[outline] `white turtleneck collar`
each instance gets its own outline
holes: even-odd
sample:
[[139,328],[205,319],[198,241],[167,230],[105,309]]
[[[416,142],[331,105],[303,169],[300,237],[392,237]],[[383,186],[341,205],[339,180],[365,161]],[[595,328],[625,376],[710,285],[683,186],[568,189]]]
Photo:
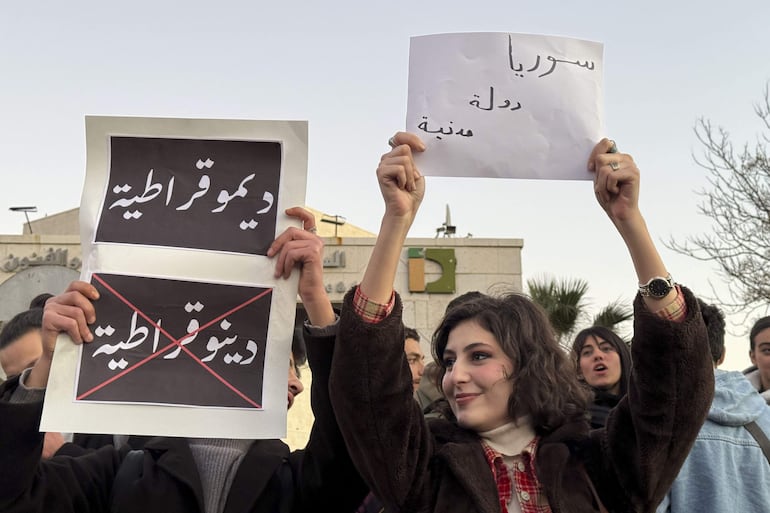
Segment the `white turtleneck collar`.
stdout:
[[521,453],[524,448],[535,438],[536,434],[532,425],[530,416],[524,416],[486,432],[480,432],[479,435],[487,445],[499,453],[504,456],[515,456]]

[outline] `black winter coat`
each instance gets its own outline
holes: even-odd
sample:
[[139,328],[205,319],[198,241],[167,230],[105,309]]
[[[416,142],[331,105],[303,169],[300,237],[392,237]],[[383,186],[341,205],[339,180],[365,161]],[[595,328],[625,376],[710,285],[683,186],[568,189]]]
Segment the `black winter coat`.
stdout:
[[[328,379],[334,344],[334,337],[314,337],[306,333],[309,363],[313,372],[313,383],[310,392],[315,421],[309,442],[305,450],[290,453],[289,448],[280,440],[262,440],[254,442],[240,464],[228,495],[225,513],[296,513],[326,511],[353,512],[362,501],[368,490],[352,464],[333,414],[328,395]],[[0,513],[107,513],[111,511],[111,492],[116,474],[128,450],[119,451],[109,446],[77,456],[57,456],[48,460],[40,460],[43,437],[38,431],[42,403],[10,404],[8,400],[18,383],[16,378],[0,386]],[[127,487],[127,499],[119,501],[115,510],[120,513],[204,513],[202,488],[195,463],[186,438],[154,438],[145,444],[141,476]]]

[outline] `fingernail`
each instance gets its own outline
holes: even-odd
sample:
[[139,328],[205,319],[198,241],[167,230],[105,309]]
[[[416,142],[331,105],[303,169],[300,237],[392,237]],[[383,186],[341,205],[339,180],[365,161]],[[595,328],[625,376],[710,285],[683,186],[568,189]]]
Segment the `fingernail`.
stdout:
[[89,332],[87,332],[84,338],[87,342],[91,342],[93,339],[93,335]]

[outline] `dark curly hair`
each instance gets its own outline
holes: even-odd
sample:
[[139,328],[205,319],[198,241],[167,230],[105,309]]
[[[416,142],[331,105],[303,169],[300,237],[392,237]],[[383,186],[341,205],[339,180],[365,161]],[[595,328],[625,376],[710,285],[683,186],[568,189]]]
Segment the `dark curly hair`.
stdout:
[[535,432],[541,435],[548,434],[571,420],[584,419],[590,396],[578,381],[572,364],[558,344],[545,312],[528,298],[519,294],[510,294],[498,297],[479,294],[468,298],[448,309],[432,337],[432,354],[440,366],[438,380],[442,380],[446,370],[443,357],[451,331],[463,322],[472,320],[492,334],[504,352],[514,364],[510,378],[512,392],[508,404],[511,419],[530,414]]

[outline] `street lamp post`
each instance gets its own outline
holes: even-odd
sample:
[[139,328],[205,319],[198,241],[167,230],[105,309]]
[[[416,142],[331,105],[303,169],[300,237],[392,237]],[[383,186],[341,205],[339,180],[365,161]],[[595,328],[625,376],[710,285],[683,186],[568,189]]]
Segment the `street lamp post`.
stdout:
[[37,212],[37,206],[19,206],[17,207],[10,207],[9,210],[16,212],[24,212],[28,228],[31,235],[33,233],[28,214],[30,212]]
[[337,215],[333,215],[323,214],[321,220],[321,222],[329,223],[334,225],[335,234],[334,232],[335,237],[338,237],[338,227],[342,225],[346,224],[346,218],[342,216]]

